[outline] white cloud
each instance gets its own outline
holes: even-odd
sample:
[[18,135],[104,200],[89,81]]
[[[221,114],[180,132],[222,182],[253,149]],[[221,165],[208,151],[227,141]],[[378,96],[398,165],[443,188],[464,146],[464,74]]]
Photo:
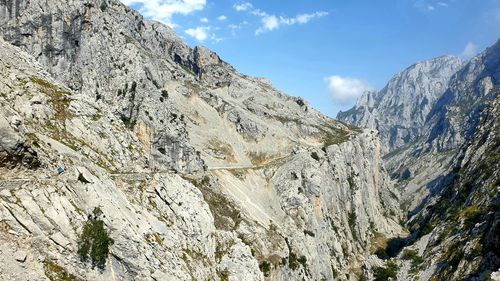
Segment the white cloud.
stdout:
[[438,2],[437,4],[440,6],[444,7],[448,7],[448,4],[444,2]]
[[273,15],[269,15],[271,16],[266,16],[261,19],[262,23],[262,26],[256,30],[256,34],[259,34],[266,31],[271,31],[279,27],[279,23],[280,24],[277,17]]
[[307,23],[312,19],[326,16],[329,14],[326,12],[314,12],[316,13],[308,14],[302,14],[297,16],[296,19],[299,24],[303,24]]
[[262,21],[262,26],[257,29],[255,33],[257,35],[264,32],[273,30],[278,28],[282,25],[287,25],[304,24],[308,23],[311,19],[323,17],[328,15],[328,13],[323,11],[306,14],[300,14],[292,18],[289,18],[280,16],[279,18],[274,15],[269,15],[259,10],[256,10],[252,13],[256,15],[262,16],[261,23]]
[[228,18],[224,15],[222,15],[217,18],[219,21],[223,21],[227,19]]
[[335,101],[341,104],[345,104],[361,96],[365,92],[375,90],[372,86],[365,82],[361,80],[352,78],[337,76],[339,75],[334,75],[329,77],[325,78],[325,82],[327,83],[330,93]]
[[206,0],[121,0],[124,4],[129,5],[137,5],[139,12],[145,16],[145,17],[160,21],[168,25],[172,26],[176,25],[172,21],[172,16],[175,14],[179,14],[186,15],[191,13],[195,11],[203,10],[206,4]]
[[251,14],[255,16],[262,17],[270,16],[265,12],[260,10],[260,9],[256,9],[252,11]]
[[428,5],[427,8],[429,11],[434,11],[435,9],[435,7],[431,5]]
[[210,27],[203,27],[199,26],[201,27],[192,28],[185,30],[185,33],[199,41],[203,41],[208,38],[210,29]]
[[236,4],[232,7],[237,11],[245,11],[249,10],[253,8],[253,5],[251,3],[247,2],[242,2],[238,4]]
[[472,42],[468,42],[464,48],[461,55],[465,58],[470,58],[477,54],[477,45]]
[[208,21],[208,18],[204,17],[200,19],[200,22],[207,23],[208,23],[209,19]]

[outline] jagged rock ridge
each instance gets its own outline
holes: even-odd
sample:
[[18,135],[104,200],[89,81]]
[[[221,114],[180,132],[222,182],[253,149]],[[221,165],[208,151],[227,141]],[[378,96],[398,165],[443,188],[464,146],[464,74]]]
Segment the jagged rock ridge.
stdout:
[[358,99],[356,104],[351,110],[338,113],[337,119],[360,127],[377,129],[381,133],[381,138],[386,147],[384,151],[389,152],[415,141],[423,134],[422,130],[433,105],[447,89],[449,80],[464,64],[461,59],[451,56],[444,56],[415,64],[393,77],[385,87],[380,92],[368,92]]
[[[408,227],[411,235],[402,240],[403,249],[399,248],[393,261],[402,266],[397,276],[397,280],[484,280],[490,278],[499,278],[498,266],[499,262],[498,244],[498,222],[499,179],[498,168],[498,104],[499,100],[500,40],[491,47],[472,59],[451,76],[445,90],[430,106],[430,110],[426,114],[424,122],[414,129],[420,132],[417,138],[384,156],[384,161],[404,195],[402,203],[403,208],[408,211]],[[359,112],[352,110],[338,116],[357,123],[357,116],[370,116],[365,109],[357,106]],[[385,108],[376,108],[378,114],[396,117],[390,111],[384,112]],[[409,100],[402,106],[411,108],[413,100]],[[364,104],[363,99],[357,104]]]

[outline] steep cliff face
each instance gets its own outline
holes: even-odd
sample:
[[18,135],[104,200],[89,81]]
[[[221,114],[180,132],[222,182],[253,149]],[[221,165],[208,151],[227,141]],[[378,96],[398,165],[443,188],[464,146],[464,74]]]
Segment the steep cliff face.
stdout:
[[[470,139],[479,119],[479,113],[486,103],[496,97],[493,89],[498,82],[498,70],[499,42],[465,64],[458,59],[451,57],[442,57],[412,66],[395,77],[384,90],[378,93],[369,93],[362,97],[354,108],[347,112],[338,114],[340,119],[356,125],[379,128],[381,132],[381,138],[389,139],[384,157],[384,162],[392,177],[396,179],[406,198],[402,204],[405,209],[414,213],[425,198],[440,192],[440,187],[450,179],[446,175],[450,173],[454,164],[453,160],[461,147]],[[390,140],[395,138],[405,127],[412,131],[406,140],[395,146]],[[425,107],[414,106],[421,105],[424,98]],[[385,103],[377,102],[385,99]]]
[[[290,97],[274,89],[267,81],[240,74],[205,47],[188,48],[169,27],[145,19],[116,1],[0,1],[0,9],[5,17],[0,22],[0,31],[6,41],[0,41],[0,103],[1,223],[2,256],[0,260],[2,279],[24,279],[23,267],[28,267],[34,279],[46,280],[55,274],[69,274],[89,280],[334,280],[353,280],[366,273],[366,258],[380,246],[378,242],[401,234],[396,194],[381,162],[382,149],[375,131],[357,129],[324,117],[301,99]],[[102,219],[114,242],[103,271],[93,269],[78,257],[78,237],[96,207],[102,212]],[[56,173],[58,166],[65,169],[60,175]]]
[[450,79],[449,86],[445,92],[435,103],[422,129],[422,135],[419,140],[385,156],[385,163],[394,178],[398,178],[408,194],[407,206],[412,210],[420,204],[420,200],[414,200],[414,196],[421,198],[439,193],[441,186],[447,183],[449,177],[444,176],[451,172],[454,165],[454,159],[462,146],[468,142],[474,133],[479,120],[479,114],[489,101],[495,99],[498,94],[494,88],[499,84],[498,75],[500,64],[498,59],[500,52],[500,42],[497,43],[470,61]]
[[359,99],[354,107],[348,111],[338,113],[337,119],[360,127],[376,129],[380,132],[382,140],[385,146],[384,152],[390,152],[417,140],[423,133],[424,125],[433,106],[436,102],[447,89],[449,79],[465,64],[459,58],[451,56],[445,56],[421,62],[406,69],[392,78],[386,86],[379,92],[367,92]]
[[[498,162],[499,103],[500,41],[470,61],[450,77],[446,90],[436,99],[425,114],[423,122],[414,125],[419,134],[413,141],[384,155],[385,164],[403,193],[402,208],[409,212],[407,226],[411,234],[406,238],[401,240],[391,251],[394,258],[387,262],[381,274],[391,274],[396,277],[396,270],[400,265],[397,280],[484,280],[494,276],[499,277],[497,271],[499,262],[498,219],[499,185]],[[373,94],[367,94],[357,104],[373,103],[377,112],[391,116],[390,109],[386,114],[383,107],[376,107]],[[361,109],[358,113],[347,112],[342,116],[347,120],[358,122],[357,116],[376,117]],[[404,107],[411,107],[415,102],[411,99],[404,102]]]
[[471,138],[479,121],[479,116],[481,111],[489,101],[493,100],[498,94],[495,88],[500,82],[500,40],[498,42],[470,61],[459,71],[454,75],[450,81],[448,89],[436,103],[433,109],[427,117],[429,130],[425,136],[428,145],[425,150],[440,151],[449,150],[458,147]]
[[500,272],[494,273],[500,267],[499,235],[500,197],[499,186],[500,182],[499,163],[500,139],[498,135],[500,128],[500,91],[498,87],[493,91],[497,98],[486,104],[480,114],[480,118],[469,143],[465,145],[457,156],[457,164],[449,176],[453,178],[444,186],[440,196],[427,204],[425,210],[421,212],[409,222],[410,229],[413,233],[408,246],[400,257],[404,260],[413,260],[404,262],[403,266],[412,270],[402,270],[400,280],[426,280],[433,278],[440,280],[484,280],[494,276],[500,277]]

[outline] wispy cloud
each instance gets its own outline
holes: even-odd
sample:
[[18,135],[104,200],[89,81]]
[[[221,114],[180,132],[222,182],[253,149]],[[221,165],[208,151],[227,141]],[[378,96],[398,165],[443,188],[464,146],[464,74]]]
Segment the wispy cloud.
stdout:
[[218,37],[214,34],[212,34],[210,38],[214,43],[219,43],[223,41],[223,38]]
[[467,59],[472,57],[476,55],[478,50],[477,45],[472,42],[468,42],[464,48],[464,49],[461,54],[463,56],[461,57],[467,58]]
[[132,5],[136,6],[140,13],[144,15],[145,17],[154,19],[162,22],[170,26],[175,26],[175,23],[172,22],[172,15],[178,14],[187,15],[195,11],[203,10],[206,5],[206,0],[121,0],[124,4],[128,5]]
[[227,19],[228,18],[224,15],[222,15],[216,18],[220,21],[223,21]]
[[249,2],[241,2],[239,3],[234,5],[233,8],[237,11],[245,11],[249,10],[253,8],[253,5]]
[[331,95],[335,101],[341,104],[346,104],[354,100],[359,97],[364,93],[368,91],[373,91],[374,89],[371,85],[364,81],[358,79],[343,77],[337,75],[333,75],[324,79],[326,83]]
[[415,0],[414,3],[414,7],[422,11],[428,11],[430,12],[435,11],[439,8],[445,8],[449,6],[449,1],[445,1],[427,0]]
[[313,19],[323,17],[328,15],[328,13],[323,11],[306,14],[300,14],[292,18],[284,17],[282,16],[278,17],[274,15],[269,15],[264,12],[257,11],[257,15],[262,17],[261,21],[262,25],[255,31],[256,36],[257,35],[267,31],[271,31],[279,28],[280,26],[285,25],[305,24]]
[[248,25],[248,22],[246,21],[244,21],[238,24],[229,24],[227,27],[230,29],[234,30],[243,28],[246,25]]
[[209,22],[208,18],[204,17],[200,19],[200,22],[207,23]]
[[248,23],[247,21],[244,21],[237,24],[231,24],[227,25],[227,27],[230,31],[233,37],[234,36],[236,35],[236,31],[241,29],[245,26],[249,24]]

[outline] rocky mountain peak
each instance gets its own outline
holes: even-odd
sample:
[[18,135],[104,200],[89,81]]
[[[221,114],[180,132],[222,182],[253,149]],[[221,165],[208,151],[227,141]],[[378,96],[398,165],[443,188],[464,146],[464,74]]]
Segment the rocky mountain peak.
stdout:
[[452,56],[443,56],[437,58],[416,63],[393,77],[381,91],[366,93],[359,99],[354,107],[348,111],[339,113],[337,118],[342,121],[362,127],[374,128],[380,131],[387,153],[417,139],[423,133],[419,130],[425,122],[434,102],[441,97],[447,88],[449,79],[465,64],[460,58]]
[[195,63],[196,63],[198,67],[203,68],[207,66],[218,65],[220,65],[222,62],[218,55],[214,52],[203,46],[196,46],[193,51]]

